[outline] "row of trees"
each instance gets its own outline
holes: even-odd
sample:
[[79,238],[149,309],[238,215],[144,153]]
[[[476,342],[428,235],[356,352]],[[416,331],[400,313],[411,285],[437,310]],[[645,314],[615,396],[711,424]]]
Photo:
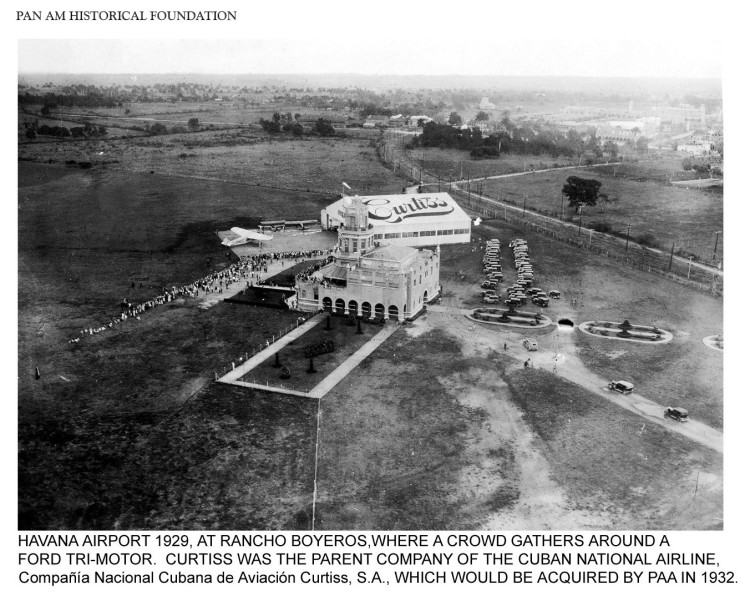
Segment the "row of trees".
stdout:
[[26,138],[30,140],[34,139],[39,135],[65,138],[69,137],[78,138],[97,138],[104,137],[107,133],[107,129],[103,126],[98,126],[87,123],[83,126],[75,127],[68,129],[67,127],[55,125],[39,125],[37,120],[30,122],[25,122],[24,125]]
[[[569,157],[588,155],[596,159],[604,158],[605,153],[611,161],[617,159],[620,152],[618,145],[612,141],[603,142],[592,130],[585,136],[575,130],[569,130],[566,134],[550,129],[534,127],[528,124],[517,126],[506,116],[500,123],[496,131],[484,138],[478,127],[459,129],[461,118],[455,111],[449,118],[449,124],[429,123],[424,126],[422,134],[415,139],[414,144],[429,147],[454,148],[469,150],[473,156],[498,156],[502,153],[512,153],[526,155],[537,155],[547,154],[555,158],[561,155]],[[636,145],[636,149],[645,152],[647,148],[647,139],[641,138]]]
[[[299,121],[301,115],[298,113],[292,117],[291,113],[282,114],[277,112],[273,114],[272,119],[265,119],[261,118],[259,122],[263,129],[266,133],[276,134],[282,132],[287,132],[299,137],[304,134],[304,128]],[[336,131],[330,121],[319,117],[312,128],[312,133],[318,135],[325,137],[330,137],[336,135]]]

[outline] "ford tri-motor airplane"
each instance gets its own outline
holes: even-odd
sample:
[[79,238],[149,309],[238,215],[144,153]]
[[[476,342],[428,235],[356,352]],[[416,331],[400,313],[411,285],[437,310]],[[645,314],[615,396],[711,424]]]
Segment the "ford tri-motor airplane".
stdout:
[[258,232],[237,227],[233,227],[230,231],[238,237],[228,237],[222,241],[222,245],[230,247],[233,246],[243,245],[251,242],[252,241],[257,241],[260,245],[264,241],[270,241],[274,236],[262,234]]

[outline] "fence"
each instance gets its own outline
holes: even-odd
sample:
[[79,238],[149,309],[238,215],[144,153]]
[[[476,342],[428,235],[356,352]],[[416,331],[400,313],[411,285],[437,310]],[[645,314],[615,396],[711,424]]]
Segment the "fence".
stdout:
[[431,186],[438,185],[440,189],[450,190],[456,201],[461,205],[489,219],[501,219],[518,228],[530,229],[554,240],[598,254],[635,269],[652,273],[693,288],[716,295],[723,295],[723,273],[710,267],[674,256],[671,252],[665,252],[637,244],[631,240],[625,240],[544,215],[477,194],[460,187],[466,183],[448,182],[414,164],[396,140],[384,140],[377,146],[381,160],[396,172],[408,178]]

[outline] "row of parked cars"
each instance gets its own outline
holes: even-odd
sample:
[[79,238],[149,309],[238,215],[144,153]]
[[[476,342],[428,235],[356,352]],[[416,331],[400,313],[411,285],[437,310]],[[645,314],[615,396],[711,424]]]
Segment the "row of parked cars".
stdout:
[[500,302],[500,299],[496,292],[498,285],[503,279],[502,267],[500,263],[500,243],[498,239],[491,239],[486,243],[485,252],[483,259],[483,267],[486,279],[481,285],[482,289],[483,302],[490,304],[496,304]]

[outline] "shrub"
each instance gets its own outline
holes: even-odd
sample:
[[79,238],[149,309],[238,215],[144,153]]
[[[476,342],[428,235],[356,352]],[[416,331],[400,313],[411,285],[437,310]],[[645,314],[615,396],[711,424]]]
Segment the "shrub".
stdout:
[[603,221],[598,221],[591,224],[591,228],[595,231],[605,233],[609,233],[612,231],[612,227],[611,223]]

